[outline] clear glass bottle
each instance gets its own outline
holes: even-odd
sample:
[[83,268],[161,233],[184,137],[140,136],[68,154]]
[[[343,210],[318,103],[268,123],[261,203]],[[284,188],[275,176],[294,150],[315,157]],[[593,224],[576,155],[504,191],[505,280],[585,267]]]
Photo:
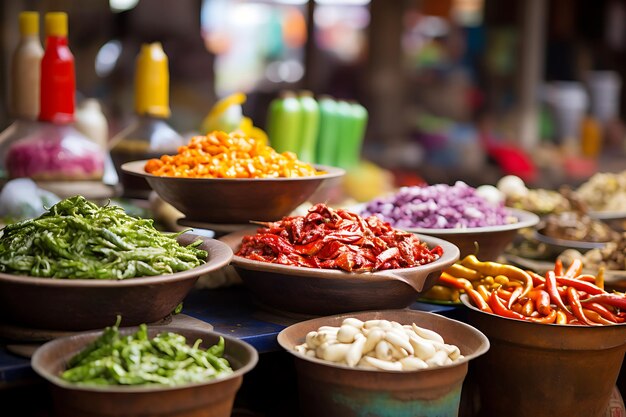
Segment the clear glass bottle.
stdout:
[[169,98],[169,78],[168,61],[160,43],[143,44],[137,59],[135,78],[135,112],[138,116],[136,121],[113,138],[111,145],[111,156],[124,189],[123,196],[131,198],[147,198],[151,189],[144,179],[126,174],[120,170],[121,165],[127,162],[146,159],[158,158],[164,154],[175,154],[178,148],[184,144],[183,138],[165,121],[170,117]]

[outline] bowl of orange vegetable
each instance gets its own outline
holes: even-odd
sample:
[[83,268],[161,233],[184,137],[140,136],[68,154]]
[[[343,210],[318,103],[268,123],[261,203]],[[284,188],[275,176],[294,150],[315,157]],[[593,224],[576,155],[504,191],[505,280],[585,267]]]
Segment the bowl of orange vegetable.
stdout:
[[237,133],[213,132],[205,136],[195,136],[187,145],[180,148],[177,155],[165,155],[158,159],[129,162],[121,166],[124,172],[145,178],[154,191],[164,200],[183,213],[187,220],[215,224],[240,224],[252,221],[275,221],[290,213],[309,198],[324,181],[344,175],[345,171],[339,168],[307,164],[298,160],[295,154],[289,152],[279,153],[259,140]]

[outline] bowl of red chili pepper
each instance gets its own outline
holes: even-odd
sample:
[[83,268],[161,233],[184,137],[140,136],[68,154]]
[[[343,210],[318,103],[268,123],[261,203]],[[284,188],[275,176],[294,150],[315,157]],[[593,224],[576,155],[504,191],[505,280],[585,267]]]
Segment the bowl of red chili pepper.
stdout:
[[458,248],[449,242],[434,237],[422,236],[397,230],[374,216],[363,218],[342,208],[335,210],[323,204],[317,204],[309,209],[307,215],[286,217],[279,221],[266,224],[255,232],[241,231],[221,238],[237,253],[232,263],[245,284],[260,304],[275,310],[303,315],[326,315],[354,311],[405,308],[415,301],[418,294],[429,289],[436,281],[441,271],[454,263],[459,257]]
[[[626,295],[614,293],[604,291],[602,277],[582,273],[582,262],[579,258],[565,268],[557,261],[554,268],[542,276],[531,271],[523,271],[530,277],[532,285],[511,287],[502,286],[485,294],[470,290],[460,298],[469,309],[468,322],[488,336],[492,347],[487,354],[476,361],[474,374],[479,387],[483,415],[504,415],[512,417],[531,416],[545,417],[573,415],[596,417],[604,416],[626,352]],[[463,265],[485,272],[496,263],[474,261]],[[525,382],[523,388],[519,385],[521,380]]]

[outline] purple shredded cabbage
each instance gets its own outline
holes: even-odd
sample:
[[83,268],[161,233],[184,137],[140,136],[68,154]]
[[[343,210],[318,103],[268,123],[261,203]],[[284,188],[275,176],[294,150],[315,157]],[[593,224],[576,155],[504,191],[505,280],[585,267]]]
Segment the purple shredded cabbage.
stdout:
[[394,195],[378,198],[368,202],[360,214],[364,216],[375,215],[399,229],[408,228],[447,229],[458,228],[470,228],[503,225],[517,221],[505,212],[503,204],[494,205],[476,193],[476,189],[458,180],[453,186],[443,184],[421,187],[403,187]]

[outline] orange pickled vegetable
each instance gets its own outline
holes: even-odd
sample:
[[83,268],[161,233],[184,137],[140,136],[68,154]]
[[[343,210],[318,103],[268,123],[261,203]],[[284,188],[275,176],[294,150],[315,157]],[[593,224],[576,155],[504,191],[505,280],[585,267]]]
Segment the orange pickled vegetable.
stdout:
[[267,178],[312,176],[324,173],[315,169],[312,165],[298,160],[296,154],[289,152],[278,153],[272,148],[259,141],[240,132],[233,132],[229,134],[219,131],[215,131],[203,136],[194,136],[188,144],[179,148],[177,155],[164,155],[160,158],[147,161],[144,171],[157,176],[168,176],[194,178]]

